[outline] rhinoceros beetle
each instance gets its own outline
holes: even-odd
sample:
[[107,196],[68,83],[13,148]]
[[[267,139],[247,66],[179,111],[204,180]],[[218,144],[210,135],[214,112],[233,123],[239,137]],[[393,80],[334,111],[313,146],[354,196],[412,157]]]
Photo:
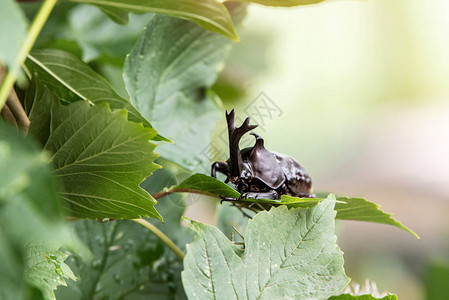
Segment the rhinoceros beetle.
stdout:
[[216,178],[216,173],[219,172],[227,176],[225,183],[231,182],[236,185],[237,189],[242,195],[238,198],[221,197],[225,201],[237,201],[244,198],[267,199],[278,200],[283,194],[296,197],[306,197],[311,198],[316,196],[312,192],[312,184],[310,176],[307,172],[299,163],[289,156],[268,151],[264,146],[264,139],[255,133],[251,133],[256,139],[254,146],[239,150],[239,142],[244,134],[254,129],[258,125],[250,125],[250,117],[246,118],[241,127],[236,127],[234,123],[235,114],[233,109],[229,114],[226,110],[226,116],[228,129],[230,157],[227,161],[218,161],[212,164],[211,171],[211,176]]

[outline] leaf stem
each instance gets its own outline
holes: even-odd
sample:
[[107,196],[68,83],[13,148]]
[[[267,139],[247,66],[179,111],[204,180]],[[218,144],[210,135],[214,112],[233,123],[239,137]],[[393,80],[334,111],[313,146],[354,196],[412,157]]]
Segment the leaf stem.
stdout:
[[133,219],[131,220],[145,227],[155,234],[158,238],[159,238],[182,260],[183,260],[185,255],[183,251],[169,238],[161,231],[155,226],[149,222],[141,218],[142,219]]
[[0,110],[4,105],[11,90],[17,78],[19,73],[20,67],[24,62],[28,54],[32,48],[40,32],[48,18],[53,8],[58,0],[45,0],[42,5],[38,13],[34,19],[32,24],[28,31],[28,33],[16,57],[15,65],[11,69],[6,76],[0,90]]

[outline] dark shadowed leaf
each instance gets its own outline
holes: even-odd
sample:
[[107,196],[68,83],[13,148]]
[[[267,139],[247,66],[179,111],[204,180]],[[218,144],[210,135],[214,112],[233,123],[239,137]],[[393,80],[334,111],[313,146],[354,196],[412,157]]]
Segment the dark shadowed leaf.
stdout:
[[154,208],[156,201],[145,191],[137,186],[146,178],[159,167],[153,162],[157,155],[154,151],[155,144],[149,142],[156,134],[155,130],[127,120],[127,110],[118,110],[111,112],[107,104],[92,106],[85,101],[81,101],[65,106],[53,103],[51,113],[50,135],[44,148],[52,154],[53,172],[63,183],[62,197],[66,200],[70,214],[77,217],[100,218],[136,218],[143,216],[162,219]]
[[[26,251],[25,245],[40,243],[55,243],[59,245],[67,245],[68,233],[66,224],[62,220],[56,186],[50,170],[49,158],[33,141],[27,139],[15,130],[0,122],[0,259],[2,266],[0,270],[0,299],[31,299],[31,295],[37,299],[46,295],[51,295],[54,288],[64,281],[53,282],[48,285],[38,283],[30,277],[31,267],[38,258],[35,252]],[[32,277],[44,281],[50,281],[54,280],[54,274],[49,274],[37,268]]]
[[184,261],[184,270],[182,274],[183,284],[189,299],[320,299],[328,297],[340,291],[348,282],[343,267],[343,255],[337,245],[334,233],[335,201],[327,200],[309,208],[288,208],[283,206],[259,213],[249,222],[245,232],[245,251],[234,245],[215,227],[189,220],[191,228],[198,232],[193,242],[187,246],[187,254]]
[[[75,273],[81,277],[78,282],[70,282],[68,287],[59,288],[56,293],[59,299],[152,299],[186,299],[181,282],[180,273],[183,265],[170,249],[166,246],[149,231],[140,225],[129,221],[115,221],[107,223],[103,223],[88,221],[79,221],[74,224],[76,230],[93,254],[92,260],[88,261],[84,260],[76,254],[72,255],[68,260]],[[185,209],[181,195],[171,195],[170,198],[163,198],[156,206],[164,217],[164,223],[153,220],[147,220],[156,226],[173,240],[181,249],[185,249],[185,243],[190,242],[193,234],[190,230],[180,224],[180,219]],[[171,172],[161,168],[152,176],[142,183],[142,187],[152,194],[163,187],[174,178]]]

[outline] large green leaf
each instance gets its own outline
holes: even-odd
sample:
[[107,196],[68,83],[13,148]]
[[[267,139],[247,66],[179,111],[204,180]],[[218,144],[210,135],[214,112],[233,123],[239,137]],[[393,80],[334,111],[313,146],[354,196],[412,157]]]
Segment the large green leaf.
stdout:
[[238,36],[233,25],[232,20],[228,11],[224,5],[220,1],[214,0],[149,0],[145,1],[137,0],[71,0],[69,1],[80,3],[93,4],[105,10],[109,16],[112,16],[114,20],[122,23],[127,22],[119,11],[141,13],[153,12],[190,20],[198,24],[208,30],[222,34],[237,41],[239,40]]
[[341,294],[343,295],[333,296],[328,299],[331,300],[380,300],[396,300],[398,299],[396,295],[389,295],[379,298],[381,297],[376,297],[372,295],[361,295],[355,296],[348,294]]
[[268,212],[261,212],[249,221],[245,234],[245,250],[242,250],[231,243],[219,230],[212,226],[190,221],[190,226],[198,233],[193,242],[187,246],[187,254],[184,261],[184,270],[182,274],[183,284],[189,299],[319,299],[331,296],[341,290],[348,282],[343,267],[343,255],[336,243],[334,232],[334,201],[326,200],[312,207],[303,209],[299,208],[288,209],[284,206],[273,208]]
[[238,1],[256,3],[268,6],[276,6],[289,7],[294,6],[305,5],[316,4],[324,1],[326,0],[236,0]]
[[26,19],[16,1],[12,0],[2,0],[1,4],[0,15],[0,32],[0,65],[5,65],[11,69],[15,68],[17,69],[21,67],[16,64],[16,56],[26,35],[26,30],[27,24]]
[[[163,157],[175,162],[191,171],[210,161],[201,154],[211,140],[211,135],[217,121],[220,117],[221,113],[212,99],[206,91],[214,82],[232,42],[223,37],[207,31],[200,27],[187,21],[159,15],[154,15],[147,25],[143,34],[127,58],[124,73],[125,82],[133,103],[146,118],[152,121],[153,126],[163,129],[162,134],[175,141],[175,145],[161,145],[160,150]],[[245,5],[233,3],[230,7],[237,25],[245,14]]]
[[339,203],[337,203],[335,208],[337,212],[337,218],[347,220],[363,221],[384,224],[395,226],[406,231],[410,233],[419,239],[419,236],[409,228],[405,226],[400,222],[393,218],[392,215],[382,211],[378,205],[367,200],[362,198],[358,198],[338,197]]
[[75,253],[68,258],[68,264],[79,279],[75,282],[69,282],[67,287],[60,287],[56,292],[57,298],[66,300],[83,299],[166,299],[183,298],[183,290],[180,284],[180,272],[182,264],[176,256],[166,248],[157,237],[140,225],[128,220],[117,220],[106,223],[102,223],[89,220],[73,222],[74,229],[79,237],[89,248],[92,256],[88,259]]
[[[71,54],[58,49],[44,49],[32,51],[28,56],[26,64],[30,71],[38,74],[41,81],[55,94],[64,102],[71,103],[83,100],[95,104],[108,103],[112,109],[127,109],[129,113],[129,121],[140,122],[145,126],[152,128],[150,124],[129,101],[121,97],[116,93],[105,79],[95,72],[87,65]],[[157,140],[163,140],[164,138],[157,135],[152,139]]]
[[[80,278],[77,282],[69,282],[68,287],[60,287],[56,293],[58,299],[168,299],[186,299],[182,285],[180,275],[182,264],[178,257],[153,234],[140,225],[129,221],[114,221],[106,223],[87,221],[78,221],[73,223],[73,227],[92,253],[91,259],[87,260],[81,255],[74,253],[69,257],[68,263]],[[180,248],[185,250],[185,243],[190,242],[193,235],[192,231],[180,224],[180,218],[185,209],[181,195],[171,195],[171,197],[162,199],[158,205],[158,209],[164,216],[164,224],[151,219],[146,220],[155,225],[175,242]],[[158,169],[155,174],[142,183],[142,187],[151,193],[161,188],[174,178],[174,174],[165,169]]]
[[[61,281],[55,282],[48,285],[37,283],[27,277],[29,267],[37,257],[32,253],[25,251],[25,245],[32,243],[58,243],[58,245],[67,245],[67,226],[63,221],[60,212],[60,204],[54,179],[51,174],[48,156],[33,142],[23,136],[15,130],[0,122],[0,259],[2,266],[0,273],[0,299],[28,299],[33,295],[37,300],[42,295],[51,294],[55,286],[62,283]],[[53,280],[53,276],[37,270],[34,274],[45,281]]]
[[44,148],[52,154],[52,160],[54,167],[53,173],[59,178],[63,184],[61,195],[65,200],[70,214],[77,217],[100,218],[136,218],[143,216],[162,219],[154,208],[155,200],[145,191],[138,186],[145,178],[152,174],[158,167],[153,161],[158,155],[154,152],[155,144],[149,142],[156,134],[155,130],[127,120],[127,113],[124,109],[111,112],[107,104],[92,106],[83,100],[66,106],[62,106],[53,102],[51,114],[50,134]]

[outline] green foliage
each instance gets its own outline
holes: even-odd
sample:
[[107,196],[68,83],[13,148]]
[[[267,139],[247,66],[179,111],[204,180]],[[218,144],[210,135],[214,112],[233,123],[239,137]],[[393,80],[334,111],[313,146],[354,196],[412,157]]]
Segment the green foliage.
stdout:
[[43,148],[52,154],[53,172],[63,183],[62,196],[67,202],[70,214],[74,216],[94,218],[137,218],[141,216],[151,217],[162,219],[154,208],[155,200],[145,191],[138,186],[143,180],[159,167],[153,161],[158,155],[153,151],[156,145],[149,142],[156,134],[155,130],[127,120],[127,110],[118,110],[111,112],[107,104],[91,106],[86,101],[81,101],[65,106],[53,103],[51,110],[50,134]]
[[[108,83],[105,79],[95,72],[88,66],[71,54],[57,49],[34,50],[28,57],[26,64],[30,71],[37,73],[44,84],[65,103],[72,103],[78,101],[88,101],[94,104],[108,103],[111,109],[120,109],[124,108],[129,112],[129,121],[140,122],[145,126],[152,128],[151,124],[133,107],[131,103],[117,94]],[[165,138],[158,136],[154,140],[160,140]]]
[[20,9],[17,3],[13,0],[2,0],[0,14],[0,28],[4,29],[0,31],[0,64],[6,65],[9,68],[18,68],[20,67],[16,62],[16,56],[19,51],[21,45],[25,38],[27,23],[23,13]]
[[449,260],[435,260],[430,263],[427,268],[426,287],[426,299],[449,299],[449,287],[447,283],[447,279],[449,278]]
[[406,231],[410,233],[419,239],[418,235],[400,222],[393,218],[391,214],[383,212],[377,204],[368,201],[362,198],[358,198],[338,197],[339,203],[336,204],[337,218],[346,220],[350,220],[371,222],[390,225],[395,226]]
[[153,12],[190,20],[194,22],[208,30],[222,34],[237,41],[239,40],[228,11],[221,2],[213,0],[203,0],[200,2],[196,0],[153,0],[149,1],[131,0],[70,0],[73,2],[91,4],[98,6],[108,14],[113,20],[123,24],[127,23],[126,12],[142,13]]
[[363,295],[355,296],[348,294],[344,294],[337,296],[333,296],[328,299],[331,300],[379,300],[377,299],[386,300],[396,300],[398,299],[396,295],[388,295],[384,297],[381,298],[373,296],[374,295]]
[[171,191],[176,192],[182,192],[199,193],[211,196],[215,196],[219,195],[225,197],[231,197],[235,198],[241,196],[238,192],[222,182],[212,177],[202,174],[197,173],[189,177],[181,183],[176,186],[170,188]]
[[[59,200],[54,178],[51,174],[48,156],[40,151],[39,147],[32,141],[26,138],[0,121],[0,259],[3,265],[0,272],[0,299],[19,299],[33,297],[38,299],[44,295],[51,295],[53,289],[60,284],[64,284],[62,279],[48,285],[37,282],[36,278],[46,281],[53,280],[55,273],[47,272],[42,269],[34,269],[35,264],[39,259],[40,253],[24,245],[32,245],[36,242],[61,245],[66,244],[68,233],[66,225],[61,218]],[[64,258],[60,257],[58,262],[62,264]],[[50,266],[43,264],[38,265],[45,268]],[[58,246],[52,249],[57,252]],[[69,272],[63,274],[69,276]]]
[[[67,13],[61,26],[65,26],[67,29],[59,33],[59,38],[67,41],[76,42],[82,50],[82,61],[89,62],[100,59],[112,64],[117,65],[120,69],[120,78],[126,56],[132,48],[140,36],[145,25],[151,16],[151,14],[135,15],[130,15],[128,26],[123,26],[113,22],[103,13],[95,7],[87,5],[77,5]],[[50,36],[47,43],[54,46],[57,42],[54,38]],[[113,87],[117,90],[117,86]]]
[[[159,149],[165,158],[177,163],[190,171],[198,168],[198,164],[206,163],[200,154],[207,146],[210,141],[215,124],[221,114],[216,105],[206,91],[212,86],[215,80],[231,44],[230,40],[207,31],[196,25],[186,21],[158,15],[154,15],[148,23],[144,32],[126,60],[124,72],[125,83],[133,104],[157,128],[162,128],[161,133],[171,139],[177,141],[175,145],[161,145]],[[245,5],[235,4],[228,5],[233,13],[234,19],[237,25],[245,14]]]
[[31,243],[26,246],[26,259],[27,257],[25,275],[26,279],[29,284],[41,289],[43,293],[43,297],[47,299],[55,299],[54,292],[59,285],[66,286],[65,280],[68,279],[76,280],[76,278],[72,271],[64,262],[68,255],[62,252],[57,250],[60,247],[52,247],[44,243]]
[[316,4],[324,1],[326,0],[237,0],[239,1],[256,3],[268,6],[278,6],[289,7],[294,6],[305,5]]
[[330,296],[341,290],[348,282],[343,267],[343,256],[336,243],[334,232],[334,201],[326,200],[313,207],[303,209],[297,208],[289,209],[285,206],[273,208],[268,212],[261,212],[249,221],[245,234],[245,249],[243,250],[232,244],[219,230],[214,227],[190,220],[190,227],[198,233],[193,242],[188,246],[182,276],[185,289],[189,299],[269,299],[292,298],[322,298]]
[[[218,228],[189,220],[190,226],[196,233],[180,224],[180,220],[185,211],[184,194],[194,193],[217,197],[240,198],[240,193],[217,179],[201,174],[190,174],[210,163],[201,155],[207,150],[216,121],[221,118],[220,101],[211,89],[233,43],[228,37],[238,40],[233,24],[239,25],[246,13],[247,4],[189,0],[74,0],[58,7],[36,47],[28,56],[24,68],[28,76],[28,85],[15,89],[31,122],[27,138],[0,122],[0,262],[0,299],[54,299],[54,292],[59,299],[181,299],[238,299],[325,298],[338,294],[348,282],[343,266],[343,255],[336,243],[334,232],[334,218],[389,224],[416,234],[369,201],[359,198],[299,198],[283,195],[280,200],[260,199],[240,199],[225,203],[218,217]],[[25,22],[17,5],[8,0],[0,13],[2,23],[0,61],[9,68],[14,68],[16,52],[27,53],[35,38],[28,39],[27,47],[18,45],[23,41]],[[289,6],[317,3],[321,0],[247,0],[265,5]],[[161,143],[158,149],[164,158],[158,161],[165,169],[156,164],[155,142],[171,141],[156,132],[152,124],[177,144]],[[231,225],[236,225],[245,235],[238,246],[229,240]],[[330,299],[378,299],[370,295],[354,296],[344,294]],[[39,14],[31,32],[37,33],[48,16]],[[94,5],[119,24],[132,23],[127,27],[121,27],[93,8],[78,3]],[[242,216],[236,209],[249,210],[252,220]],[[73,222],[67,223],[61,212],[62,205]],[[115,89],[97,71],[115,80]],[[177,179],[187,173],[192,175],[179,184]],[[54,3],[50,3],[44,11],[50,13]],[[2,97],[9,94],[9,89],[2,88]],[[151,14],[129,17],[129,13]],[[31,8],[27,14],[32,16],[37,10]],[[123,82],[119,76],[124,63]],[[382,299],[397,299],[395,295]],[[98,221],[77,218],[103,219]],[[76,57],[82,57],[89,65]]]
[[80,238],[88,247],[91,253],[90,258],[74,253],[68,258],[68,265],[79,278],[77,282],[72,282],[66,287],[59,287],[56,293],[58,299],[169,299],[175,298],[182,299],[183,291],[180,282],[180,272],[182,265],[178,258],[163,245],[161,241],[143,227],[133,222],[126,220],[117,220],[106,223],[101,223],[90,220],[74,221],[73,226],[75,231]]
[[[73,282],[66,288],[59,288],[56,293],[59,299],[184,299],[185,295],[181,282],[180,274],[182,263],[156,236],[138,224],[126,220],[104,223],[89,221],[78,221],[73,223],[74,229],[82,240],[89,248],[92,254],[90,259],[75,252],[70,256],[68,264],[80,278],[77,282]],[[192,235],[191,231],[180,224],[180,219],[185,209],[180,195],[173,195],[171,199],[165,197],[158,205],[158,209],[164,216],[164,223],[153,220],[148,220],[173,239],[180,248],[185,249],[185,244],[191,241]],[[142,187],[152,193],[174,178],[171,172],[161,169],[143,183]]]
[[[363,221],[391,225],[407,231],[419,239],[419,236],[410,229],[392,217],[392,215],[382,211],[377,204],[368,201],[362,198],[358,198],[338,197],[335,209],[337,212],[337,219]],[[168,192],[185,192],[198,193],[218,197],[223,197],[238,198],[240,194],[229,186],[222,182],[212,177],[201,174],[194,174],[179,185],[169,188]],[[323,200],[322,198],[300,198],[282,195],[280,200],[258,199],[241,199],[232,202],[243,207],[251,207],[258,210],[268,210],[273,206],[285,205],[290,208],[295,207],[305,207],[312,206]]]

